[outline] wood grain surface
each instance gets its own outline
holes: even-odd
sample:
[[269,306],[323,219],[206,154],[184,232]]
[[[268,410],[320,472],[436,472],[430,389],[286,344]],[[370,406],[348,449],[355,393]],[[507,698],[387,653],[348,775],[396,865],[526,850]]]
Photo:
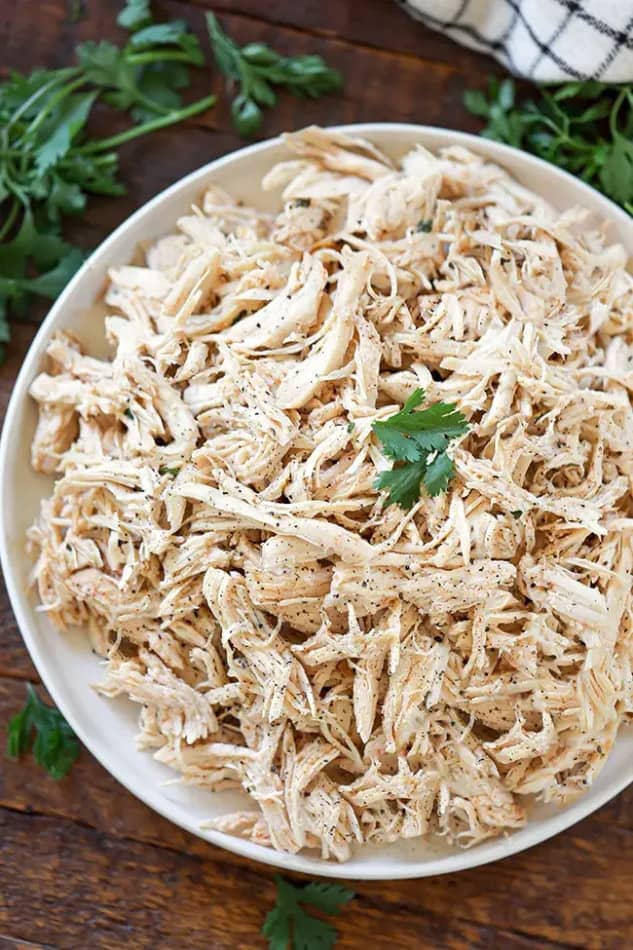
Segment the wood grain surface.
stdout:
[[[129,950],[245,950],[266,946],[258,931],[274,900],[273,871],[213,847],[160,818],[118,785],[85,751],[69,776],[60,783],[47,778],[31,761],[0,760],[0,949]],[[358,895],[338,921],[341,948],[464,950],[468,948],[629,948],[633,940],[633,788],[567,833],[516,857],[462,874],[393,883],[351,883]],[[496,65],[482,56],[460,48],[408,18],[392,0],[223,0],[213,6],[237,41],[265,40],[285,53],[318,52],[345,74],[345,93],[309,103],[283,96],[277,109],[267,115],[261,137],[313,122],[328,124],[364,120],[406,120],[472,130],[477,126],[460,105],[464,88],[483,84]],[[130,191],[125,198],[92,200],[84,216],[70,228],[72,238],[91,248],[148,198],[192,169],[243,144],[232,131],[226,100],[214,110],[182,127],[139,140],[121,150],[121,166]],[[0,3],[0,70],[68,65],[78,40],[123,37],[115,25],[118,2],[83,0],[83,17],[73,24],[66,0]],[[6,744],[6,722],[23,702],[25,680],[38,681],[2,589],[0,596],[0,747]],[[36,310],[15,330],[7,361],[0,370],[0,415],[4,411],[16,374],[42,314]],[[159,17],[176,16],[186,19],[203,39],[203,0],[186,3],[168,0],[153,5]],[[199,70],[190,94],[222,93],[221,78]],[[100,132],[118,128],[102,115]]]

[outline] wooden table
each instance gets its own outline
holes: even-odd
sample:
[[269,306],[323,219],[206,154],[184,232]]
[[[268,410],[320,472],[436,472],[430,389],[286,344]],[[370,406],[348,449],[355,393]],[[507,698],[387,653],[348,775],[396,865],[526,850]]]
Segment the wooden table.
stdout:
[[[160,818],[128,793],[85,752],[67,779],[55,783],[27,759],[17,764],[3,758],[0,770],[0,950],[35,947],[93,950],[210,950],[264,947],[259,928],[274,899],[273,871],[215,848]],[[416,881],[353,884],[358,896],[340,918],[340,948],[499,948],[505,950],[560,947],[627,948],[633,941],[633,788],[581,824],[545,844],[503,862],[456,875]],[[285,97],[265,121],[264,137],[311,122],[332,123],[371,120],[402,120],[469,129],[477,127],[460,105],[464,87],[483,84],[494,65],[485,58],[462,49],[411,20],[390,0],[220,0],[213,6],[238,41],[264,40],[287,52],[319,52],[346,76],[345,93],[311,103]],[[122,150],[122,171],[130,189],[127,198],[93,201],[71,233],[86,246],[94,246],[133,209],[192,169],[243,144],[231,128],[226,100],[213,111],[178,130],[165,130]],[[5,1],[0,12],[2,65],[22,69],[68,65],[76,42],[91,38],[122,39],[114,23],[119,4],[108,0],[83,0],[84,18],[71,23],[67,0]],[[0,742],[4,748],[7,719],[22,705],[25,681],[38,682],[3,593],[0,602]],[[28,322],[18,327],[0,378],[2,409],[36,327]],[[202,37],[204,1],[155,3],[157,15],[184,17]],[[223,81],[200,71],[191,94],[202,95],[210,82],[220,95]]]

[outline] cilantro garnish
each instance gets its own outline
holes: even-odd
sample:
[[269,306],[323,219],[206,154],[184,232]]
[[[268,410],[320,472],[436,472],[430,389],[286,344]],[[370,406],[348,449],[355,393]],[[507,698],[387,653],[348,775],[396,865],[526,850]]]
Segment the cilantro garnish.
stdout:
[[469,89],[463,97],[467,109],[487,122],[482,134],[486,137],[524,149],[578,176],[604,193],[633,214],[633,84],[619,85],[606,84],[594,80],[574,81],[555,86],[535,87],[533,96],[517,100],[514,81],[491,79],[487,91]]
[[27,700],[23,709],[11,718],[8,729],[7,754],[15,759],[28,752],[31,746],[36,763],[45,769],[52,778],[61,779],[66,775],[79,755],[80,745],[74,733],[58,710],[45,704],[39,699],[32,686],[27,684]]
[[273,86],[283,86],[294,95],[316,98],[342,87],[342,78],[339,72],[329,67],[318,54],[283,57],[264,43],[258,42],[248,44],[241,48],[223,31],[214,13],[207,13],[207,25],[215,59],[218,67],[228,80],[239,85],[239,92],[232,102],[232,116],[235,127],[242,135],[252,135],[259,129],[263,118],[262,109],[274,106],[277,100]]
[[434,496],[446,491],[448,484],[454,473],[453,464],[446,451],[450,441],[464,434],[469,428],[467,421],[454,404],[439,402],[417,412],[413,411],[424,402],[425,395],[423,389],[416,389],[405,403],[402,410],[386,420],[375,422],[372,427],[374,432],[381,442],[383,451],[395,463],[392,469],[381,473],[375,483],[378,490],[388,490],[387,504],[395,503],[407,509],[413,506],[419,497],[422,483],[429,495]]
[[[83,261],[85,253],[62,238],[61,223],[65,217],[82,213],[89,194],[120,195],[126,191],[117,176],[117,147],[134,138],[186,119],[209,108],[216,99],[211,95],[184,107],[179,90],[189,83],[189,67],[201,65],[204,59],[197,40],[182,21],[153,23],[148,0],[130,0],[119,15],[118,22],[132,33],[121,47],[107,41],[82,43],[76,49],[76,65],[54,70],[39,69],[27,76],[14,71],[0,86],[0,360],[10,336],[9,318],[24,315],[34,295],[54,300]],[[135,124],[108,138],[89,138],[85,130],[97,103],[129,112]]]
[[302,905],[307,904],[329,915],[337,915],[343,905],[347,903],[354,897],[354,893],[338,884],[326,882],[312,882],[302,888],[297,887],[276,875],[277,895],[275,907],[268,913],[261,933],[267,938],[269,950],[286,950],[291,947],[295,950],[330,950],[335,944],[337,937],[336,929],[329,923],[313,916],[304,909]]

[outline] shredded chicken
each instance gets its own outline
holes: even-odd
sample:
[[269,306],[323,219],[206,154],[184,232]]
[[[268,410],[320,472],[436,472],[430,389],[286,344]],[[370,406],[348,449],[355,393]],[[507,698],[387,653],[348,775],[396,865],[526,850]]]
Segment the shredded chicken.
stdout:
[[[61,629],[80,623],[105,661],[104,693],[141,703],[139,744],[190,781],[209,790],[242,786],[254,808],[212,821],[211,826],[288,852],[317,848],[324,858],[346,860],[355,844],[435,834],[466,846],[524,825],[534,798],[563,804],[584,790],[601,769],[622,722],[633,714],[633,282],[623,247],[610,244],[582,208],[558,213],[499,168],[462,148],[415,149],[396,166],[371,144],[313,128],[285,137],[292,159],[270,170],[263,187],[281,190],[279,214],[260,215],[213,186],[172,234],[146,250],[144,265],[114,268],[105,297],[110,358],[95,360],[67,333],[50,343],[47,367],[30,389],[41,410],[31,455],[36,470],[58,477],[29,535],[42,607]],[[388,464],[371,424],[392,415],[418,386],[429,401],[455,402],[471,426],[453,451],[456,473],[445,495],[421,498],[410,511],[385,504],[373,485]]]

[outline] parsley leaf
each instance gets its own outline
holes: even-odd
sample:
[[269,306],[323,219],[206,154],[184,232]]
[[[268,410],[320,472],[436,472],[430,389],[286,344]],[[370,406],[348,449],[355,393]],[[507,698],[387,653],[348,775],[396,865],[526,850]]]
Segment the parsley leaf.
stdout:
[[331,950],[337,940],[337,932],[331,924],[311,915],[300,905],[307,904],[327,914],[337,915],[343,905],[347,903],[354,897],[354,893],[338,884],[326,882],[312,882],[302,888],[297,887],[276,875],[277,894],[276,905],[268,914],[262,928],[262,934],[267,938],[269,950],[287,950],[290,944],[294,950]]
[[132,35],[130,42],[131,48],[145,49],[153,47],[168,46],[172,45],[176,47],[182,52],[184,61],[194,65],[203,65],[204,57],[197,38],[194,34],[189,32],[185,22],[178,20],[160,24],[151,24]]
[[633,214],[633,82],[626,85],[609,85],[594,80],[569,82],[561,85],[535,86],[533,96],[517,98],[514,81],[491,79],[487,91],[469,90],[464,95],[464,104],[470,112],[486,121],[482,135],[524,149],[578,176],[600,190]]
[[28,683],[26,704],[20,712],[13,716],[9,723],[7,747],[7,754],[13,758],[18,758],[29,751],[31,745],[35,762],[45,769],[52,778],[61,779],[67,774],[79,755],[80,745],[74,733],[58,710],[45,704],[40,700],[32,686]]
[[411,508],[420,498],[420,485],[426,472],[426,459],[419,459],[399,467],[394,467],[390,470],[384,471],[376,478],[375,487],[379,490],[389,490],[387,504],[397,504],[406,509]]
[[633,200],[633,143],[619,134],[615,139],[612,147],[607,153],[599,173],[599,179],[604,191],[624,206],[628,202]]
[[273,86],[283,86],[294,95],[316,98],[342,87],[342,78],[339,72],[329,67],[320,56],[315,54],[289,57],[283,57],[264,43],[251,43],[240,48],[222,29],[214,13],[208,13],[206,19],[214,56],[218,67],[227,79],[239,85],[239,92],[233,101],[231,111],[235,127],[242,135],[252,135],[259,129],[263,118],[263,108],[270,108],[276,104],[276,96]]
[[433,497],[446,491],[450,480],[453,476],[454,472],[453,462],[445,452],[439,452],[431,462],[427,466],[423,476],[424,485],[429,495]]
[[69,96],[62,104],[54,116],[52,122],[44,126],[44,136],[45,140],[38,148],[35,161],[35,173],[37,177],[41,178],[49,168],[57,164],[58,160],[67,153],[74,138],[85,124],[98,93],[94,92]]
[[[413,442],[415,447],[427,450],[439,450],[445,448],[449,440],[464,433],[465,420],[454,404],[439,402],[419,412],[412,411],[424,401],[424,391],[418,388],[406,402],[402,410],[387,420],[374,423],[373,429],[384,444],[396,436],[405,436],[400,439],[399,446],[405,441]],[[403,448],[403,455],[386,452],[393,458],[412,461],[416,456],[409,453]]]
[[375,422],[372,427],[374,432],[381,441],[383,452],[396,463],[392,469],[381,473],[375,482],[377,490],[388,490],[387,504],[395,503],[405,508],[411,508],[419,498],[422,483],[430,496],[434,496],[445,491],[454,472],[453,463],[446,453],[450,441],[466,433],[469,427],[464,417],[454,404],[439,402],[419,411],[415,411],[424,401],[425,395],[423,389],[416,389],[408,399],[400,411],[387,419]]
[[149,0],[128,0],[125,6],[120,12],[117,17],[117,24],[126,29],[133,32],[146,26],[151,22],[152,18],[149,4]]

